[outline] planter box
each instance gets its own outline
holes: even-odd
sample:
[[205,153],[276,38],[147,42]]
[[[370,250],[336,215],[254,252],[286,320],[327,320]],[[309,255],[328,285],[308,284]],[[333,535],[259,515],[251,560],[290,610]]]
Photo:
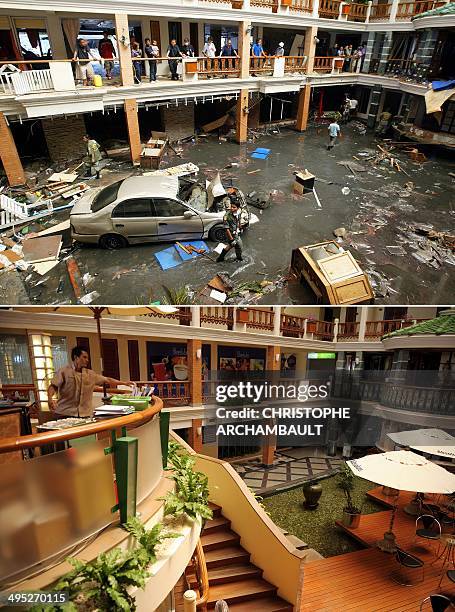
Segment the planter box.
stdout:
[[294,0],[281,0],[281,6],[287,7],[291,7],[292,5],[292,1]]
[[337,69],[342,69],[344,65],[344,58],[335,58],[334,63],[334,68]]
[[350,11],[350,4],[344,4],[342,8],[342,14],[345,15],[349,15]]
[[235,9],[242,9],[243,7],[243,0],[232,0],[232,8]]
[[249,311],[247,310],[237,310],[237,322],[241,323],[245,323],[249,322]]
[[307,324],[307,333],[316,333],[317,331],[317,323],[313,321],[308,321]]
[[188,60],[184,62],[185,69],[185,73],[188,74],[193,74],[197,73],[198,64],[196,60],[194,61],[188,61]]

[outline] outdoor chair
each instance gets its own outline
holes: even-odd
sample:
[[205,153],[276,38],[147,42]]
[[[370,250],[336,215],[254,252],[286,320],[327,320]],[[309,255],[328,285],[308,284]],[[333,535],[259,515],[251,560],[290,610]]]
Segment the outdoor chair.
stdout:
[[[399,584],[403,586],[413,586],[424,581],[424,562],[419,558],[397,547],[395,554],[395,559],[399,566],[398,572],[392,574],[392,579]],[[414,582],[408,579],[407,573],[417,570],[422,569],[422,575],[421,580]]]
[[420,612],[422,612],[424,605],[428,602],[430,603],[432,612],[443,612],[449,608],[449,606],[453,608],[453,604],[450,598],[444,595],[440,594],[432,594],[424,599],[421,603],[420,608]]
[[430,514],[425,514],[418,517],[416,521],[415,541],[420,538],[427,540],[436,541],[438,542],[438,552],[439,550],[440,540],[442,531],[440,523],[436,517]]

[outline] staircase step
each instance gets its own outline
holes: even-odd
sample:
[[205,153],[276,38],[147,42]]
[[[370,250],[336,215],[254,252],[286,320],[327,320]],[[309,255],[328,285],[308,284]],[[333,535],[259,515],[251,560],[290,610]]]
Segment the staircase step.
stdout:
[[203,535],[217,531],[225,530],[230,528],[231,524],[230,520],[229,520],[222,516],[220,516],[207,521],[203,531]]
[[218,505],[213,503],[214,502],[209,502],[209,506],[212,511],[213,515],[213,519],[214,518],[221,516],[221,512],[222,508]]
[[229,612],[293,612],[293,606],[279,597],[275,597],[266,597],[238,603],[229,604]]
[[[226,567],[217,567],[209,569],[208,572],[210,588],[214,585],[219,584],[225,584],[256,577],[261,577],[262,571],[256,566],[250,563],[244,563],[242,564],[230,565]],[[191,587],[197,586],[196,580],[194,574],[190,578]]]
[[225,547],[234,545],[240,543],[240,536],[237,534],[229,530],[225,530],[221,531],[216,531],[212,533],[204,534],[201,537],[201,542],[205,553],[206,551]]
[[207,568],[210,569],[221,566],[222,567],[233,564],[244,563],[249,562],[250,555],[246,550],[239,546],[227,546],[222,548],[209,550],[204,550],[204,552]]
[[[226,584],[218,584],[210,587],[209,592],[209,598],[207,604],[208,608],[214,608],[217,601],[221,599],[226,601],[229,605],[268,596],[272,596],[276,595],[277,588],[261,578],[251,578],[237,581]],[[259,612],[260,608],[255,608]]]

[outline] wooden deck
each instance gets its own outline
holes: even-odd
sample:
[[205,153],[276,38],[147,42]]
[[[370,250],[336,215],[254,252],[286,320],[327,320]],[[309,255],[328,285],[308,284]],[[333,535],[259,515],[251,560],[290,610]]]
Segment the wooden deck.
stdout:
[[[455,585],[445,578],[440,588],[437,587],[441,576],[441,562],[430,566],[435,557],[437,544],[420,540],[414,544],[415,519],[403,512],[402,507],[408,503],[414,495],[402,492],[398,499],[399,509],[396,514],[394,529],[398,546],[422,559],[425,563],[425,578],[423,582],[411,587],[402,586],[392,581],[391,574],[397,567],[394,556],[380,551],[374,546],[388,528],[391,512],[387,510],[362,516],[359,527],[354,530],[341,527],[358,541],[369,548],[359,551],[311,562],[305,565],[302,603],[301,611],[316,612],[418,612],[421,601],[431,593],[443,593],[455,599]],[[369,496],[384,504],[392,505],[392,498],[384,498],[381,487],[369,492]],[[422,574],[417,570],[416,578]]]

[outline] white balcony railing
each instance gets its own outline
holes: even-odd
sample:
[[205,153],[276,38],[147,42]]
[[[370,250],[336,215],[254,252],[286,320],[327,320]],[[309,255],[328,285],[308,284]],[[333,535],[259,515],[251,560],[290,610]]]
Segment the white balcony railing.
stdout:
[[24,95],[29,93],[49,90],[53,90],[54,88],[50,69],[45,69],[43,70],[32,70],[0,74],[0,85],[6,94]]

